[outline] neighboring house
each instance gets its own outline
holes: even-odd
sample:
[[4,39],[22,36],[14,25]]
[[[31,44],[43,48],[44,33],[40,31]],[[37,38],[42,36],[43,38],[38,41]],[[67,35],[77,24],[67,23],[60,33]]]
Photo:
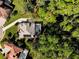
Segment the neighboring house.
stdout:
[[0,17],[4,17],[4,18],[8,17],[8,16],[7,12],[4,8],[0,7]]
[[1,47],[0,50],[0,52],[4,55],[6,59],[26,59],[27,56],[29,51],[26,49],[22,50],[24,49],[18,47],[11,43],[5,43],[3,46],[4,48]]
[[4,17],[0,17],[0,27],[4,25],[6,21],[6,19]]
[[11,0],[0,0],[0,42],[2,38],[3,38],[4,34],[2,30],[2,28],[4,25],[6,21],[6,17],[7,19],[10,15],[13,9],[14,9],[14,5],[12,4]]
[[6,11],[2,8],[0,6],[0,42],[4,35],[2,28],[4,25],[6,21],[6,17],[7,15]]
[[[16,6],[12,4],[11,0],[0,0],[0,7],[4,9],[7,13],[8,17],[7,15],[8,18],[14,8]],[[6,17],[6,16],[5,15],[5,17]]]
[[29,20],[25,22],[19,22],[18,24],[18,28],[19,32],[18,30],[19,39],[24,38],[34,38],[38,36],[41,32],[41,25],[42,27],[41,22],[38,22],[30,21]]
[[26,59],[28,54],[28,50],[26,49],[22,51],[19,57],[19,59]]
[[14,9],[15,5],[12,4],[12,0],[4,0],[4,5],[8,7],[9,8]]

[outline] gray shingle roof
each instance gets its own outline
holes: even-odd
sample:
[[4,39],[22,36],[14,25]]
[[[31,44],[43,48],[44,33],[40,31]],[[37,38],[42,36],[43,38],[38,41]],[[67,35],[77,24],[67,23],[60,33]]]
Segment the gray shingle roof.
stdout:
[[36,23],[38,24],[34,23],[36,22],[28,22],[24,23],[26,22],[22,23],[24,22],[18,24],[19,32],[19,38],[21,38],[25,36],[28,37],[26,36],[31,36],[29,37],[34,38],[34,36],[36,33],[37,31],[37,35],[39,31],[40,33],[41,29],[41,24]]

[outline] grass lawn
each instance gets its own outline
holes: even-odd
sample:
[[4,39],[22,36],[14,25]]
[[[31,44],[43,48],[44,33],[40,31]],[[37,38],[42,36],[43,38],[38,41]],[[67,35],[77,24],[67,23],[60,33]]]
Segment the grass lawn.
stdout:
[[3,55],[0,53],[0,59],[4,59]]

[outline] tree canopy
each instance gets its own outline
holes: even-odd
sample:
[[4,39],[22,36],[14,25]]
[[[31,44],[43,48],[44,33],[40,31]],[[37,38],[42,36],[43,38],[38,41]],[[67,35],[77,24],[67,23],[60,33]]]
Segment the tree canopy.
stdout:
[[[14,21],[14,18],[24,17],[20,15],[20,11],[22,14],[22,15],[26,13],[27,15],[28,13],[29,18],[31,15],[31,17],[36,19],[36,20],[40,19],[39,20],[43,21],[42,32],[38,39],[37,38],[38,42],[34,43],[28,43],[28,42],[25,44],[31,44],[29,45],[28,45],[30,50],[30,53],[34,59],[79,59],[79,0],[26,0],[28,1],[24,0],[15,0],[14,3],[14,4],[18,6],[15,7],[15,10],[19,11],[18,12],[17,16],[14,15],[12,16],[13,18]],[[20,6],[19,4],[20,1]],[[28,16],[23,16],[26,17]],[[31,46],[32,44],[32,48]],[[16,2],[18,3],[15,3]],[[19,8],[20,7],[22,8]]]
[[[79,37],[79,26],[78,28],[79,24],[79,0],[36,0],[31,2],[36,2],[35,6],[34,4],[30,4],[35,8],[31,9],[33,10],[33,12],[29,11],[30,12],[33,14],[33,13],[38,14],[34,16],[37,17],[41,20],[43,21],[43,28],[42,32],[43,32],[39,37],[39,42],[38,40],[39,47],[38,45],[37,51],[38,51],[43,55],[47,57],[45,58],[56,59],[78,59],[79,49],[78,44],[79,46],[79,39],[78,41]],[[31,3],[30,1],[29,3]]]

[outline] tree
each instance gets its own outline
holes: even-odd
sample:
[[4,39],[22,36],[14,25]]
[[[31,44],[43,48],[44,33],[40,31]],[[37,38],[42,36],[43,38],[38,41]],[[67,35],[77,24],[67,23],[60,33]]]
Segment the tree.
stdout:
[[[79,42],[78,43],[79,35],[78,37],[79,33],[79,28],[78,30],[79,26],[79,20],[78,22],[79,18],[79,10],[78,12],[79,8],[79,0],[50,0],[47,4],[46,1],[42,0],[37,0],[36,3],[36,5],[30,4],[33,6],[32,9],[32,10],[36,9],[37,10],[36,13],[38,15],[34,16],[37,17],[41,20],[43,21],[43,32],[40,37],[39,35],[39,39],[38,43],[39,45],[37,49],[35,49],[47,58],[54,59],[56,58],[57,59],[69,59],[67,58],[77,59],[79,58],[78,56],[79,46],[78,48]],[[32,14],[35,12],[31,12]],[[29,11],[30,13],[30,10]]]

